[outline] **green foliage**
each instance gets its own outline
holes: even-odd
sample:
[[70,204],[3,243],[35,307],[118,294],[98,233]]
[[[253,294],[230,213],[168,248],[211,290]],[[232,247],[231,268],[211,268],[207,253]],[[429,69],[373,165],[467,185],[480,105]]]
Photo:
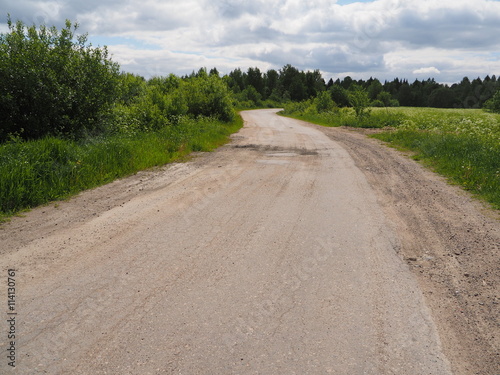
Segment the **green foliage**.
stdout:
[[7,139],[9,134],[17,134],[26,139],[40,138],[48,134],[80,135],[99,131],[105,125],[109,111],[118,94],[119,66],[111,61],[106,48],[94,48],[87,44],[86,35],[76,36],[77,25],[67,20],[64,29],[58,30],[54,27],[28,27],[19,21],[15,24],[8,18],[9,32],[0,36],[0,116],[2,120],[0,127],[0,141]]
[[500,90],[498,90],[493,97],[486,102],[484,106],[484,108],[492,112],[499,113],[500,113]]
[[146,88],[146,81],[143,77],[139,76],[129,73],[121,73],[119,81],[119,91],[118,102],[128,105],[132,103],[134,99],[135,99],[143,94]]
[[377,99],[382,103],[382,106],[386,107],[390,107],[392,103],[391,104],[392,99],[391,95],[387,92],[386,91],[382,91],[377,95]]
[[413,108],[399,108],[394,112],[402,115],[398,122],[393,125],[393,131],[378,134],[376,137],[402,148],[415,151],[417,158],[427,163],[444,175],[493,204],[496,208],[500,208],[500,115],[485,112],[480,110]]
[[355,112],[357,120],[361,121],[370,115],[370,110],[369,108],[370,104],[370,100],[367,91],[361,87],[357,85],[352,85],[348,91],[348,95],[349,101]]
[[400,105],[399,101],[396,99],[391,99],[390,102],[390,107],[399,107]]
[[331,97],[330,93],[326,91],[321,91],[318,95],[314,100],[314,104],[318,113],[327,112],[332,110],[335,106],[335,104]]
[[[132,85],[121,85],[127,87],[132,87],[134,95],[127,93],[121,96],[131,100],[123,100],[116,104],[113,110],[113,124],[112,128],[114,133],[135,134],[139,132],[156,131],[166,126],[176,125],[184,117],[212,117],[224,121],[231,121],[234,117],[234,113],[231,96],[225,83],[217,74],[208,75],[203,69],[191,78],[182,79],[172,74],[167,77],[155,77],[146,82],[135,81]],[[125,76],[126,84],[131,80],[130,76]],[[136,84],[141,84],[138,89]]]
[[383,88],[383,87],[381,83],[378,79],[374,79],[368,87],[367,90],[369,97],[370,100],[376,100],[378,97],[381,92],[382,94]]
[[223,121],[232,121],[235,115],[232,103],[232,99],[227,86],[222,79],[214,75],[210,76],[203,76],[190,78],[183,83],[180,88],[183,97],[185,98],[189,114],[196,116],[213,116]]
[[263,104],[261,103],[262,95],[251,85],[245,88],[240,94],[235,95],[236,99],[241,103],[247,103],[246,105],[248,108],[261,106],[259,105]]
[[417,152],[416,158],[425,162],[442,174],[491,203],[495,208],[500,209],[500,146],[498,142],[490,141],[482,137],[459,134],[435,132],[425,132],[417,130],[406,129],[395,132],[389,132],[375,135],[376,138],[386,141],[403,148]]
[[371,107],[384,107],[384,103],[380,100],[376,99],[378,100],[373,100],[370,104]]
[[438,88],[432,92],[429,96],[428,100],[428,104],[430,107],[441,108],[452,108],[457,107],[459,103],[454,91],[446,86]]
[[347,90],[342,87],[342,86],[336,84],[329,88],[329,90],[332,98],[334,102],[338,104],[341,107],[345,107],[349,106],[349,99],[348,95]]
[[31,141],[13,140],[0,146],[0,215],[12,214],[19,210],[36,206],[52,200],[64,198],[79,191],[106,183],[116,178],[131,174],[143,169],[173,161],[193,151],[209,151],[227,141],[229,135],[242,127],[242,119],[238,116],[233,122],[229,123],[209,118],[191,119],[187,117],[182,118],[176,126],[167,126],[155,131],[137,133],[132,137],[121,134],[110,136],[92,138],[80,141],[65,140],[52,137]]

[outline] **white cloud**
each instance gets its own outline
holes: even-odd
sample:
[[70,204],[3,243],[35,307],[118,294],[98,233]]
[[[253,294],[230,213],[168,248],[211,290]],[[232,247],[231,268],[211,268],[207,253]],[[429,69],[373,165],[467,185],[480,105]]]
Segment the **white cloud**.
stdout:
[[433,67],[427,67],[423,68],[417,69],[413,71],[413,74],[420,75],[425,74],[423,75],[433,76],[437,74],[437,75],[441,73],[437,68]]
[[226,72],[238,67],[257,66],[262,69],[279,68],[289,63],[301,69],[318,69],[332,76],[351,74],[354,78],[377,77],[382,79],[419,77],[423,75],[437,75],[448,82],[459,80],[465,75],[482,76],[500,73],[499,51],[500,41],[500,1],[486,0],[440,0],[376,0],[369,2],[340,3],[332,0],[167,0],[90,0],[83,2],[67,0],[4,0],[6,13],[29,24],[43,19],[48,24],[62,25],[65,18],[80,21],[82,31],[88,31],[90,40],[115,37],[117,41],[125,37],[134,42],[126,45],[120,42],[108,46],[123,69],[146,75],[159,71],[168,73],[185,74],[204,66],[217,68]]

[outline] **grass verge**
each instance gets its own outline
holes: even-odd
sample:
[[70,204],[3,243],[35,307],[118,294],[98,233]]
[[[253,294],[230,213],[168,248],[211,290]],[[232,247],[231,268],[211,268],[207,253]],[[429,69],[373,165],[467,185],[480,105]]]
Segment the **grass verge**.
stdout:
[[419,130],[400,130],[370,135],[373,137],[384,141],[398,148],[415,152],[414,158],[421,161],[435,171],[489,203],[496,209],[500,209],[500,146],[496,143],[480,137],[463,134],[443,133],[437,133]]
[[243,121],[239,115],[232,123],[226,123],[209,118],[200,118],[196,120],[184,118],[177,125],[166,127],[156,132],[140,133],[133,136],[119,135],[89,139],[79,142],[51,137],[36,141],[20,142],[11,142],[0,146],[0,222],[17,213],[54,200],[67,198],[83,190],[99,186],[141,170],[175,161],[194,151],[210,151],[228,142],[229,135],[239,130],[243,125]]
[[402,122],[404,116],[402,113],[395,111],[388,111],[377,108],[372,109],[371,114],[361,119],[357,119],[352,108],[336,108],[332,110],[324,112],[308,111],[309,110],[292,112],[283,111],[279,112],[280,115],[297,119],[323,126],[334,127],[344,126],[366,128],[380,128],[394,126]]

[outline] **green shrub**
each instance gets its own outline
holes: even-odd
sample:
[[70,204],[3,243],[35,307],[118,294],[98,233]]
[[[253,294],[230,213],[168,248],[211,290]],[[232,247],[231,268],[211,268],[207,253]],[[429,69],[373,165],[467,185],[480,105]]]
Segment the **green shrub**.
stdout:
[[499,113],[500,113],[500,90],[496,92],[492,98],[485,102],[487,103],[484,104],[484,108],[492,112]]
[[87,45],[86,35],[76,36],[77,25],[67,21],[63,29],[30,26],[29,28],[19,21],[13,24],[9,17],[8,21],[9,33],[0,35],[0,119],[0,141],[6,140],[11,133],[20,135],[23,139],[32,139],[59,134],[78,136],[102,130],[112,105],[118,96],[119,66],[110,60],[106,48],[94,48]]
[[226,84],[222,79],[215,75],[200,75],[202,76],[192,77],[183,82],[180,87],[182,91],[182,95],[186,100],[188,110],[188,114],[195,116],[212,116],[223,121],[233,121],[235,114],[232,103],[232,98]]
[[335,105],[334,101],[333,101],[330,93],[326,91],[321,91],[313,101],[313,103],[317,112],[319,113],[331,111],[335,106]]
[[358,121],[362,121],[371,114],[369,109],[370,101],[367,91],[361,87],[357,85],[353,84],[348,91],[348,95],[349,101],[355,112]]

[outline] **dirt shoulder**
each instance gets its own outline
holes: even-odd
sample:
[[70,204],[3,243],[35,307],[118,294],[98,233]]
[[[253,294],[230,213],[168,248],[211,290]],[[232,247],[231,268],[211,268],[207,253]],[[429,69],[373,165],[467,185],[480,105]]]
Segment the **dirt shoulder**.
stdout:
[[366,131],[340,128],[328,128],[312,125],[319,129],[344,147],[354,159],[356,164],[364,173],[375,191],[386,214],[401,238],[402,245],[398,252],[406,261],[418,279],[428,304],[432,309],[446,355],[454,365],[455,374],[500,374],[499,283],[500,215],[474,199],[459,187],[449,185],[445,179],[426,169],[400,152],[385,146],[382,142],[366,137]]

